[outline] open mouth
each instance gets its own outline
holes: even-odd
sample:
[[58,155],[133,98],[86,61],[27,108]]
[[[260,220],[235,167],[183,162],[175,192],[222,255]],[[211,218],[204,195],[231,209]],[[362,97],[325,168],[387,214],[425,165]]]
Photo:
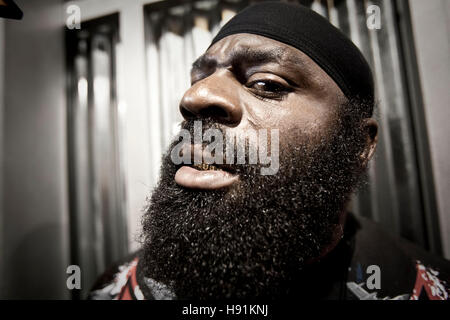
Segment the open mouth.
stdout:
[[177,171],[174,178],[177,184],[186,188],[205,190],[215,190],[224,188],[232,185],[239,180],[239,176],[225,169],[225,168],[210,164],[202,163],[203,164],[185,165],[180,167]]
[[232,174],[237,175],[239,174],[238,167],[237,169],[234,165],[226,164],[215,164],[199,163],[201,164],[196,164],[188,165],[191,167],[197,170],[202,171],[223,171],[228,172]]
[[[186,188],[205,190],[215,190],[231,186],[234,183],[239,180],[239,176],[231,166],[223,164],[208,164],[203,162],[203,163],[188,164],[182,165],[177,169],[174,179],[177,184]],[[185,150],[191,154],[191,159],[204,159],[209,156],[203,153],[203,148],[194,148],[194,145],[188,145]]]
[[194,164],[192,167],[198,170],[202,171],[215,170],[213,171],[222,170],[217,167],[213,165],[209,164],[201,163],[203,164]]

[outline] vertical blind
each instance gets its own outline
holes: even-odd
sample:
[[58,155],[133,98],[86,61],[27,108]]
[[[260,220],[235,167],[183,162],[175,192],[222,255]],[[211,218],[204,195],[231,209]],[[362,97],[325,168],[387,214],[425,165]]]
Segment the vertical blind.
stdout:
[[[405,82],[405,73],[402,62],[401,43],[398,27],[398,14],[395,1],[387,0],[315,0],[311,1],[294,1],[310,7],[323,16],[349,36],[360,49],[371,65],[376,83],[376,94],[379,102],[376,113],[380,126],[379,133],[379,142],[376,156],[369,169],[369,182],[353,199],[352,208],[355,213],[377,221],[392,233],[402,236],[430,250],[437,251],[439,247],[439,239],[427,232],[428,215],[435,215],[437,212],[425,212],[423,201],[423,187],[420,183],[415,142]],[[165,150],[177,129],[181,119],[178,109],[180,99],[190,85],[189,74],[192,62],[206,50],[212,38],[217,32],[236,12],[249,5],[259,1],[223,0],[212,1],[162,1],[145,6],[147,63],[149,108],[152,112],[151,127],[152,135],[157,137],[158,145],[150,151],[159,154]],[[372,12],[367,13],[367,8],[375,4],[380,10],[381,28],[370,30],[367,25],[367,20]]]
[[71,235],[71,261],[81,268],[82,283],[81,298],[84,298],[97,277],[112,263],[124,257],[128,251],[123,172],[121,162],[120,141],[119,137],[120,121],[116,98],[115,53],[118,34],[118,14],[84,23],[80,30],[66,30],[67,62],[69,74],[68,132]]

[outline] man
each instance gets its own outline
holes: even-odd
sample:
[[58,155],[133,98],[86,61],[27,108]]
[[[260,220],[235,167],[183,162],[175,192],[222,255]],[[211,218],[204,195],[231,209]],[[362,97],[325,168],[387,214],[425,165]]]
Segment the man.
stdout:
[[[142,250],[105,273],[93,289],[90,299],[209,299],[232,298],[355,299],[448,299],[449,262],[430,256],[406,242],[388,236],[374,225],[347,212],[349,198],[361,182],[377,143],[378,124],[372,117],[374,106],[374,86],[370,68],[360,52],[344,35],[326,20],[305,7],[276,2],[266,2],[249,7],[239,13],[222,28],[206,52],[193,65],[191,76],[192,85],[179,104],[184,120],[180,137],[175,140],[164,157],[159,184],[153,193],[143,220]],[[205,142],[216,143],[213,148]]]

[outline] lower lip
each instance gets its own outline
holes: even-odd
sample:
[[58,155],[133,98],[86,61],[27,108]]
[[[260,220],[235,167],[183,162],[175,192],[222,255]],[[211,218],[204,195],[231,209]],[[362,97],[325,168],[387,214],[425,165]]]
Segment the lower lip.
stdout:
[[231,186],[233,184],[238,181],[238,176],[232,174],[228,172],[220,170],[207,170],[203,171],[187,166],[183,166],[178,169],[175,175],[175,182],[179,185],[188,188],[194,189],[211,190],[215,190]]

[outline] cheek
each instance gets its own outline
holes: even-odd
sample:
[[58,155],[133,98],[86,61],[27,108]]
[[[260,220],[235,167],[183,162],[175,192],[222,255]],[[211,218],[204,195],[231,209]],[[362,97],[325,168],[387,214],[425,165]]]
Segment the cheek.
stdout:
[[245,116],[243,118],[244,120],[237,129],[279,129],[280,143],[287,142],[294,137],[302,137],[310,143],[318,142],[328,136],[330,130],[336,126],[336,114],[334,109],[328,104],[297,96],[290,97],[283,101],[276,103],[256,102],[246,96],[240,97],[243,103]]
[[244,114],[241,126],[245,128],[260,129],[270,129],[268,128],[280,129],[284,124],[286,118],[288,118],[291,111],[279,103],[271,103],[260,101],[253,97],[249,97],[249,93],[246,92],[240,96],[240,100],[243,101],[243,112]]
[[290,104],[286,110],[288,110],[280,121],[282,124],[283,131],[286,131],[286,135],[299,135],[309,137],[312,143],[317,142],[314,140],[320,140],[324,137],[328,136],[330,130],[336,127],[336,112],[328,105],[326,105],[309,101],[298,101],[295,103]]

